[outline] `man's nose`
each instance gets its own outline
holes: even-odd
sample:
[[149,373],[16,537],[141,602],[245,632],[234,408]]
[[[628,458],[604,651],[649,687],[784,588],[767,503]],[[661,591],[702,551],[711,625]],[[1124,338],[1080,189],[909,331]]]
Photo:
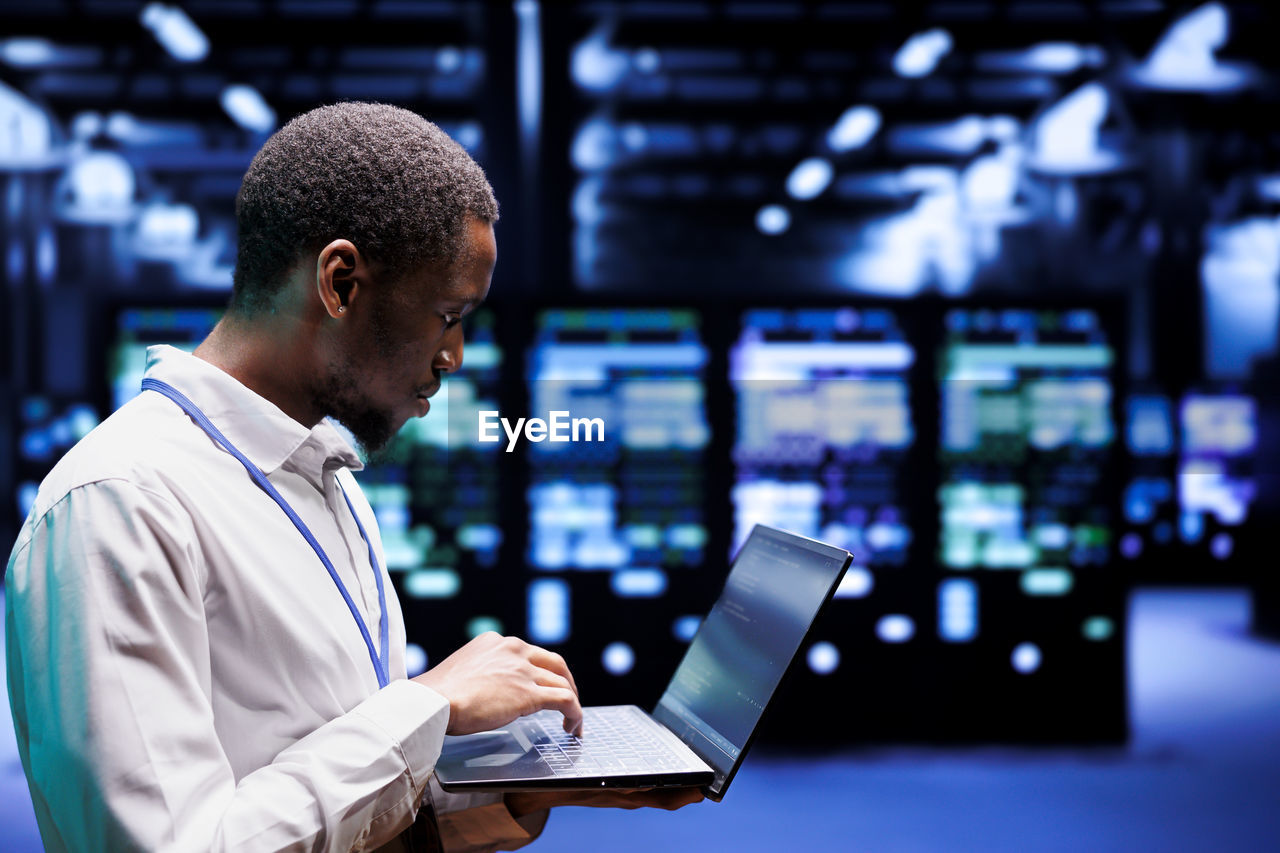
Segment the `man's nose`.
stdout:
[[462,366],[464,346],[461,336],[459,336],[457,343],[443,347],[437,354],[436,361],[436,367],[440,372],[447,373],[455,372]]

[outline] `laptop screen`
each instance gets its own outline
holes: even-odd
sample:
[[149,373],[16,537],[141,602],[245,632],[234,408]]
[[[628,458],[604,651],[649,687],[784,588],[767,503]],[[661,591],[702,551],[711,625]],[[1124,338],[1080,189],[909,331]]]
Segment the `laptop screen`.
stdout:
[[734,560],[722,593],[698,631],[653,714],[714,768],[717,776],[710,788],[713,797],[722,792],[729,782],[765,708],[801,646],[817,614],[833,592],[852,557],[844,550],[763,526],[756,526]]

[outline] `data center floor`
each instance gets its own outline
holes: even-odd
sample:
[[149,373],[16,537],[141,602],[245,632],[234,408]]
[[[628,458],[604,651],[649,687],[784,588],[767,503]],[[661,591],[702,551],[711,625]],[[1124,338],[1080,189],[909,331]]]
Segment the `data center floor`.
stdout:
[[[1126,746],[1083,749],[886,747],[843,749],[821,759],[801,759],[760,749],[751,754],[724,803],[694,806],[675,813],[562,808],[533,849],[560,851],[801,851],[816,850],[915,851],[1177,851],[1274,849],[1280,836],[1280,646],[1249,634],[1249,595],[1241,589],[1146,589],[1131,596],[1130,651],[1132,740]],[[4,702],[0,720],[0,849],[19,853],[41,849]],[[814,709],[814,724],[839,724],[828,709]]]

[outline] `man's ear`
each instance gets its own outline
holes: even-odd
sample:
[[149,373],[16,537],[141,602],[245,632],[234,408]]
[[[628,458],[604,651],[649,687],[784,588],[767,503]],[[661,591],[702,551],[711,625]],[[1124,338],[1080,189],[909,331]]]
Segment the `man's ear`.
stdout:
[[318,295],[329,316],[335,319],[343,317],[360,293],[366,274],[366,266],[357,248],[349,240],[337,239],[325,246],[317,256],[316,283]]

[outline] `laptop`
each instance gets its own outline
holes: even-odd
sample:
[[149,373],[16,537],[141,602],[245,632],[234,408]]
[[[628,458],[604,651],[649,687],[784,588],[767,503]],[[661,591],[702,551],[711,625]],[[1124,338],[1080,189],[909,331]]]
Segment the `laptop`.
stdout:
[[585,707],[582,739],[564,733],[561,713],[547,710],[518,719],[499,730],[460,736],[447,736],[435,772],[443,789],[455,792],[700,786],[708,799],[720,801],[743,760],[765,710],[806,639],[815,620],[835,590],[853,557],[844,549],[757,524],[735,558],[721,594],[690,643],[684,657],[651,715],[634,705]]

